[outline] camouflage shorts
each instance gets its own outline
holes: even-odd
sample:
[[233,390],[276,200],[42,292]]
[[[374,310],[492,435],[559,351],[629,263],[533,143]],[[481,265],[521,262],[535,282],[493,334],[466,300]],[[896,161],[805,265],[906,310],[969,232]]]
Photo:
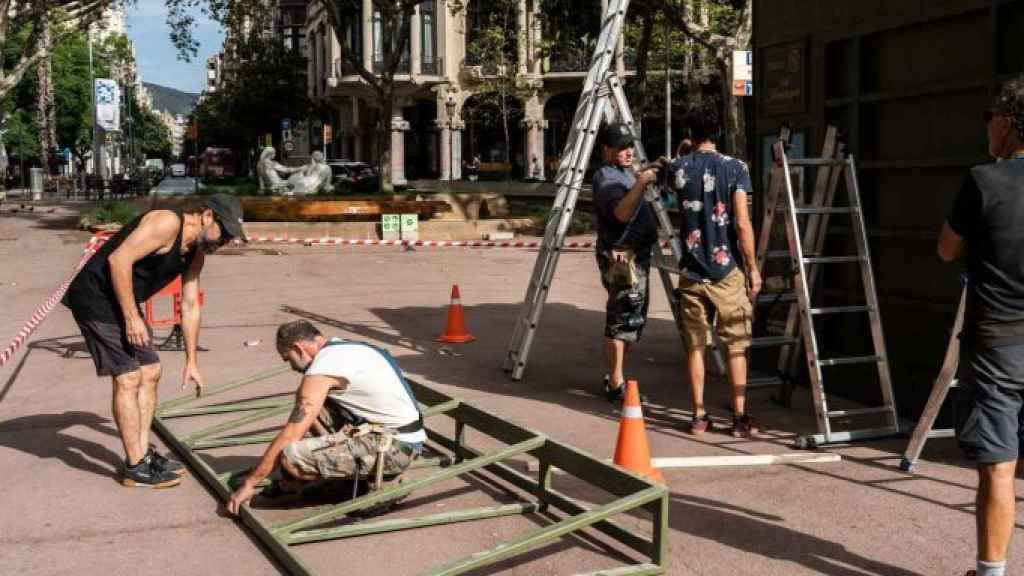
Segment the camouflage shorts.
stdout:
[[[385,436],[377,433],[371,433],[355,438],[348,438],[339,433],[308,438],[291,443],[285,447],[283,454],[296,468],[304,473],[316,474],[323,478],[351,478],[357,474],[361,477],[372,477],[375,472],[375,467],[378,449]],[[390,448],[384,455],[384,476],[397,476],[405,471],[418,454],[417,446],[394,440]]]

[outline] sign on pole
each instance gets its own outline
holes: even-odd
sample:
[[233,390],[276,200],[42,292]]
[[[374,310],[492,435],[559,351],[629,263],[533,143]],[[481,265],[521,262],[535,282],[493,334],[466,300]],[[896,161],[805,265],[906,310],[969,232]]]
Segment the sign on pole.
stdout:
[[418,214],[414,213],[412,214],[402,214],[400,218],[401,222],[401,240],[418,241]]
[[120,99],[119,88],[115,80],[96,78],[94,86],[96,111],[95,109],[96,124],[105,131],[120,131]]
[[400,237],[400,215],[396,214],[383,214],[381,218],[382,230],[382,240],[398,240]]
[[753,51],[733,51],[733,95],[738,96],[752,96],[753,92]]

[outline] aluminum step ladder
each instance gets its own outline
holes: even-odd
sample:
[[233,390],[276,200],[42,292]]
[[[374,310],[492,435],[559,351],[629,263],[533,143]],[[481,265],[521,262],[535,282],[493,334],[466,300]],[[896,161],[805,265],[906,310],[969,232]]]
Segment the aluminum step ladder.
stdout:
[[964,288],[950,337],[943,363],[927,402],[901,460],[900,469],[906,472],[913,472],[925,444],[929,438],[947,438],[955,436],[954,429],[933,429],[935,421],[944,403],[950,389],[958,386],[957,372],[959,364],[960,336],[963,327],[966,297],[966,288]]
[[[778,393],[772,398],[778,403],[788,407],[791,403],[801,344],[798,301],[793,287],[785,286],[787,278],[783,277],[777,293],[763,289],[755,305],[758,311],[755,316],[770,313],[771,308],[779,304],[785,304],[785,322],[781,330],[771,331],[767,322],[759,323],[767,329],[765,333],[755,333],[752,343],[752,349],[772,348],[778,353],[775,375],[752,375],[748,379],[748,389],[778,387]],[[776,156],[766,200],[765,213],[759,233],[756,251],[758,268],[768,285],[769,273],[766,265],[769,261],[788,260],[792,257],[786,240],[781,248],[772,244],[781,226],[784,234],[785,221],[774,217],[785,206],[785,184],[781,178],[781,159]],[[832,208],[842,170],[838,165],[818,168],[812,195],[805,207]],[[806,220],[802,245],[807,254],[820,254],[824,246],[830,214],[826,212],[802,217]],[[833,159],[841,158],[845,147],[838,139],[838,130],[830,125],[826,131],[821,157]],[[808,290],[813,293],[819,271],[819,266],[809,265]],[[788,149],[791,134],[788,127],[783,127],[778,139]],[[802,183],[804,167],[795,167],[790,170],[792,177],[799,177]],[[794,194],[803,200],[802,186]]]
[[[818,433],[797,438],[797,448],[811,448],[822,445],[895,435],[899,433],[899,422],[894,401],[884,336],[861,201],[854,155],[799,159],[788,158],[784,142],[780,141],[774,145],[775,156],[780,162],[773,170],[773,177],[781,182],[781,188],[773,186],[775,192],[784,194],[783,216],[786,224],[786,235],[793,268],[793,280],[799,312],[800,331],[810,379]],[[878,406],[841,410],[830,410],[825,389],[826,373],[833,368],[854,365],[875,365],[883,404]],[[873,353],[859,356],[822,358],[814,323],[816,318],[846,314],[866,314],[869,321]],[[864,296],[864,304],[839,306],[815,307],[811,300],[814,269],[823,265],[855,265],[859,268]],[[849,201],[847,206],[798,203],[793,183],[793,167],[835,167],[840,169]],[[846,255],[823,255],[822,250],[808,252],[800,224],[801,216],[821,218],[838,214],[849,215],[857,253]],[[885,424],[839,431],[833,430],[833,420],[840,418],[859,418],[883,416]],[[816,247],[824,248],[825,233],[815,237]]]
[[[603,18],[602,27],[555,181],[558,189],[545,230],[545,234],[502,367],[515,381],[522,378],[537,331],[542,311],[573,216],[578,197],[602,121],[610,122],[616,118],[636,135],[633,118],[620,81],[613,70],[618,40],[621,35],[629,0],[611,0]],[[676,323],[679,328],[678,300],[669,270],[681,258],[681,245],[663,204],[657,186],[651,185],[646,192],[647,203],[653,211],[659,226],[660,243],[654,250],[652,265],[659,270]],[[643,164],[646,160],[644,150],[638,139],[635,157]],[[662,247],[666,243],[671,254],[665,254]]]

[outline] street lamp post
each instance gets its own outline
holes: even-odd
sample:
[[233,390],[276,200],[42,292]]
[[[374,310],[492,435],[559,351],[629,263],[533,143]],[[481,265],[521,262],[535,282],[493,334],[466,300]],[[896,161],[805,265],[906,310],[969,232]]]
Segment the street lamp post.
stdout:
[[445,105],[447,116],[447,123],[449,131],[449,176],[448,181],[450,182],[454,181],[454,173],[453,156],[454,140],[453,135],[454,121],[453,117],[456,105],[454,96],[449,93],[446,100]]

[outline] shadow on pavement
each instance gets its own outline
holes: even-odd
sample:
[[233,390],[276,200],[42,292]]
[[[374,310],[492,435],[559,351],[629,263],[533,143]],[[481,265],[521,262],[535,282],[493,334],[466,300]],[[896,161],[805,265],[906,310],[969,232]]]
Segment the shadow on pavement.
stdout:
[[797,564],[817,573],[835,576],[925,576],[921,574],[855,554],[840,544],[797,531],[775,523],[782,519],[714,500],[673,493],[669,518],[673,528],[700,538],[712,540],[730,548]]
[[103,445],[82,438],[68,430],[81,426],[119,439],[117,431],[110,420],[89,412],[77,411],[68,411],[63,413],[31,415],[0,422],[0,445],[45,459],[58,459],[70,467],[101,476],[115,477],[121,462],[121,456]]

